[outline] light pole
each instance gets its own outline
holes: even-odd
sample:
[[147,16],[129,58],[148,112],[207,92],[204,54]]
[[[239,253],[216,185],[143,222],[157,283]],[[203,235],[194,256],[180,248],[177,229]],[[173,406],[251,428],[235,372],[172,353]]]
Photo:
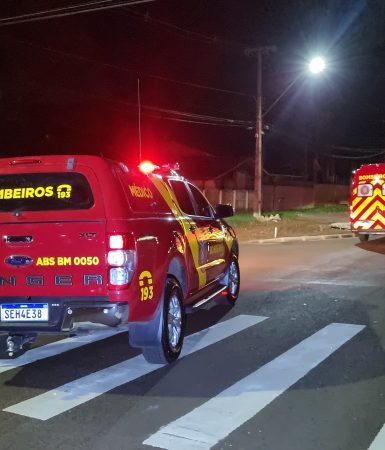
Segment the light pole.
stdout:
[[[245,55],[251,57],[257,57],[257,85],[256,108],[256,122],[255,145],[255,165],[254,188],[254,196],[253,215],[257,218],[261,216],[262,206],[262,179],[263,169],[262,165],[263,161],[262,156],[263,145],[262,141],[263,127],[263,118],[286,94],[302,75],[300,74],[290,83],[264,113],[262,113],[262,56],[276,51],[276,46],[263,46],[265,47],[249,48],[245,50]],[[308,70],[314,74],[320,74],[325,68],[325,60],[321,57],[315,57],[308,62]]]

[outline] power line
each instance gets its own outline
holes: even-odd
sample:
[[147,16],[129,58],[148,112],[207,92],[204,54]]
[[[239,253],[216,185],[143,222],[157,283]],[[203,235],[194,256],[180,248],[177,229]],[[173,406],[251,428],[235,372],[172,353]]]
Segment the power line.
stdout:
[[43,10],[30,13],[23,14],[2,18],[0,20],[14,20],[35,17],[50,14],[64,12],[81,8],[88,7],[95,5],[95,6],[103,4],[110,3],[112,0],[101,0],[97,1],[90,2],[82,3],[75,5],[58,8],[55,8],[47,10]]
[[371,154],[366,154],[358,156],[348,156],[332,154],[330,156],[335,159],[348,159],[352,160],[369,159],[379,156],[383,156],[385,153],[385,149],[381,150],[383,151],[377,153]]
[[341,146],[337,146],[333,145],[333,150],[350,151],[369,152],[373,152],[382,151],[385,149],[381,148],[365,148],[353,147]]
[[153,117],[151,118],[156,118],[171,121],[189,123],[193,124],[202,125],[216,126],[225,127],[242,128],[248,130],[252,129],[252,125],[251,121],[248,125],[244,125],[233,123],[223,123],[209,122],[194,120],[185,119],[169,117],[160,116],[152,115],[147,115]]
[[23,23],[52,19],[97,11],[145,3],[152,2],[156,0],[99,0],[65,7],[28,13],[20,15],[7,17],[0,19],[0,27]]
[[[203,115],[190,112],[176,110],[149,105],[142,104],[141,106],[142,110],[146,110],[150,112],[144,115],[166,120],[199,124],[204,125],[212,125],[228,127],[237,127],[249,130],[253,128],[253,122],[230,118],[207,115]],[[61,91],[67,93],[76,94],[77,97],[81,95],[108,103],[131,107],[137,109],[137,103],[108,98],[98,95],[87,93],[83,91],[76,91],[72,89],[64,88],[60,88]],[[38,83],[29,83],[30,86],[42,86]]]
[[28,42],[24,40],[14,38],[10,38],[14,41],[35,48],[70,58],[87,63],[90,63],[117,70],[128,73],[131,73],[149,78],[195,88],[200,89],[209,90],[214,92],[223,93],[245,97],[253,98],[253,96],[243,92],[218,88],[197,83],[190,82],[173,79],[166,77],[155,75],[124,67],[118,65],[97,60],[80,55],[44,46],[34,43]]
[[[175,121],[182,122],[186,122],[205,125],[212,125],[232,127],[238,127],[247,129],[251,129],[253,126],[253,122],[249,121],[245,121],[241,120],[222,117],[218,117],[209,115],[201,115],[189,112],[180,111],[157,107],[150,105],[142,105],[142,108],[145,110],[167,114],[166,116],[158,116],[158,118]],[[134,106],[134,104],[129,102],[121,102],[127,105]]]
[[159,25],[178,35],[188,39],[205,43],[211,45],[220,45],[234,48],[238,50],[244,51],[245,46],[239,43],[221,38],[218,38],[218,36],[209,36],[200,32],[180,27],[174,24],[157,18],[151,17],[149,13],[147,12],[143,14],[133,10],[128,10],[127,8],[123,8],[130,15],[136,18],[140,18],[147,23],[155,25]]
[[[154,0],[96,0],[91,2],[81,3],[75,5],[47,10],[10,17],[0,19],[0,26],[12,25],[13,24],[60,17],[111,8],[142,3],[146,3]],[[157,117],[165,120],[169,120],[206,125],[237,127],[252,129],[253,125],[252,121],[248,121],[205,115],[201,115],[187,112],[171,110],[147,105],[143,105],[143,109],[168,115],[158,115]],[[138,71],[107,63],[71,53],[46,47],[22,40],[11,38],[17,42],[80,61],[102,66],[126,72],[135,73],[138,75]],[[210,91],[246,97],[252,97],[248,94],[241,92],[223,89],[168,78],[149,74],[140,74],[146,77],[200,89],[210,90]],[[179,31],[185,31],[189,35],[193,35],[207,41],[212,39],[202,34],[185,30],[179,27],[157,19],[151,19],[152,21]],[[106,101],[117,103],[121,103],[131,106],[136,106],[131,103],[118,101],[95,96],[91,94],[85,94]],[[214,41],[229,44],[229,41],[219,40],[215,38]]]
[[340,155],[336,154],[331,154],[330,156],[335,159],[345,159],[354,160],[369,159],[385,155],[385,148],[359,148],[355,147],[337,146],[332,146],[333,150],[347,151],[352,152],[366,152],[368,153],[357,156]]

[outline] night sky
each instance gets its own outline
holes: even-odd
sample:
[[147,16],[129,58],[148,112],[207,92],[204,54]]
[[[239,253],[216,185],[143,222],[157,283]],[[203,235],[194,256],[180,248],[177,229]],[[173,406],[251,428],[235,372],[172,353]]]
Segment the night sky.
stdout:
[[[117,5],[121,0],[92,1],[20,0],[2,0],[0,7],[0,35],[1,57],[0,94],[1,117],[0,148],[2,156],[29,154],[74,153],[102,154],[116,159],[137,161],[140,155],[138,116],[138,84],[141,104],[141,155],[159,162],[180,161],[188,172],[196,174],[202,161],[207,173],[226,165],[246,161],[253,166],[255,124],[256,60],[245,55],[244,49],[262,46],[276,46],[277,51],[263,57],[263,107],[265,112],[291,82],[293,86],[264,118],[264,168],[273,173],[303,174],[315,160],[321,161],[324,155],[336,155],[345,169],[353,164],[383,160],[385,116],[384,96],[385,60],[385,3],[381,0],[280,0],[162,0],[43,20],[29,21],[32,14],[55,9],[57,16],[81,4],[84,11],[95,5]],[[310,58],[320,53],[327,59],[327,70],[318,77],[307,74],[305,65]],[[21,16],[27,22],[10,24],[5,18]]]

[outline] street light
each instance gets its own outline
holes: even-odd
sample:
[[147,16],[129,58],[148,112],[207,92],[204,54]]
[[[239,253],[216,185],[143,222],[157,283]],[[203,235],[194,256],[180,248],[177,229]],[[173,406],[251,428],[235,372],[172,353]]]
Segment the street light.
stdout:
[[325,60],[321,57],[314,57],[309,63],[309,70],[314,74],[318,74],[322,72],[325,68],[326,64],[325,65]]
[[[262,164],[262,142],[263,118],[286,94],[302,75],[301,73],[293,80],[277,98],[263,114],[262,111],[262,56],[270,53],[276,51],[276,47],[272,46],[245,49],[246,56],[252,57],[257,57],[257,86],[256,109],[256,122],[255,145],[255,166],[254,189],[254,204],[253,215],[257,218],[261,216],[262,206],[262,175],[263,171]],[[310,60],[308,64],[308,70],[314,74],[319,74],[325,69],[326,65],[325,60],[319,56]]]

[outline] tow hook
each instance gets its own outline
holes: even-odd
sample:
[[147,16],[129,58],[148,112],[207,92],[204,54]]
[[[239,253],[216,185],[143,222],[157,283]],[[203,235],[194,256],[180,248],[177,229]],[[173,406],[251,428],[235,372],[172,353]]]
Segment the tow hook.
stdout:
[[16,353],[22,350],[23,349],[23,345],[28,342],[32,342],[36,339],[36,335],[9,335],[6,341],[6,345],[7,349],[6,350],[9,356],[10,357],[11,357]]
[[13,356],[15,349],[15,344],[13,340],[12,336],[8,336],[7,340],[6,341],[8,355],[11,357]]

